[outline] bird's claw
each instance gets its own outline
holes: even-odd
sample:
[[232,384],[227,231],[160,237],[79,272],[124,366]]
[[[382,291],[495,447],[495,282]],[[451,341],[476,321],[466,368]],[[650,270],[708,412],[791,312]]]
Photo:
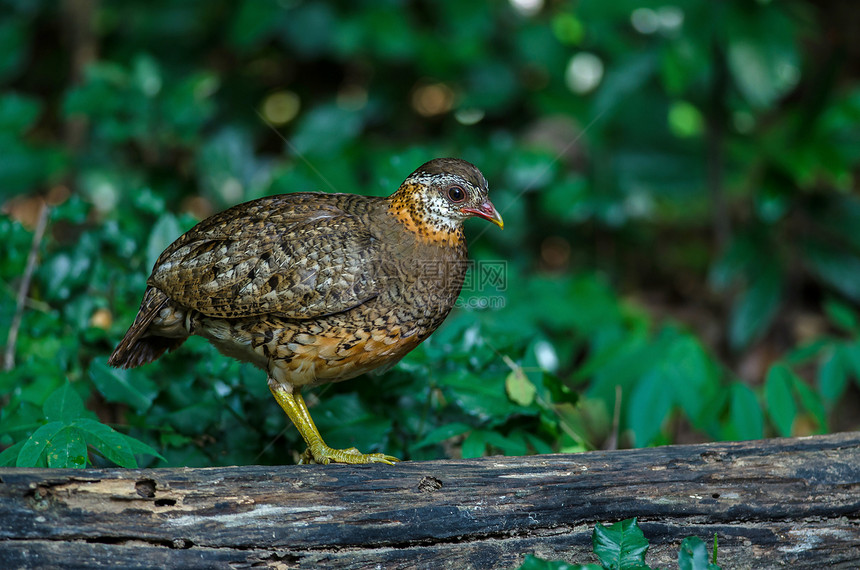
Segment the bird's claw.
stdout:
[[337,463],[355,464],[382,463],[392,465],[401,459],[380,453],[363,454],[355,447],[339,450],[323,445],[315,449],[307,448],[300,458],[299,464],[327,464],[332,462]]

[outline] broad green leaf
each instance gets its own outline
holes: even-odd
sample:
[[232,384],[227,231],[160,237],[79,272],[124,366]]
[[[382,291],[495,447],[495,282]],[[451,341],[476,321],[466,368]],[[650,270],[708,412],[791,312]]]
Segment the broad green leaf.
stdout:
[[772,366],[767,375],[765,386],[765,397],[767,409],[770,417],[779,434],[785,437],[790,437],[793,423],[797,414],[797,407],[792,393],[793,373],[783,364],[778,363]]
[[858,319],[856,314],[848,305],[833,298],[828,298],[824,304],[824,309],[830,321],[838,327],[850,333],[858,330]]
[[755,394],[748,386],[741,382],[734,382],[730,388],[731,393],[730,408],[730,432],[733,438],[744,440],[759,439],[763,437],[763,430],[764,420],[761,406]]
[[826,284],[854,301],[860,301],[860,257],[848,251],[809,241],[804,247],[805,261],[814,274]]
[[120,433],[120,436],[125,440],[134,455],[150,455],[164,461],[165,458],[149,445],[133,437]]
[[831,344],[832,340],[824,338],[819,338],[807,344],[797,347],[787,354],[784,359],[787,364],[792,365],[802,364],[817,357],[820,352]]
[[809,387],[800,377],[795,375],[793,387],[804,409],[810,413],[818,424],[819,433],[825,433],[827,429],[827,413],[821,394],[817,391]]
[[818,384],[820,392],[825,401],[831,406],[837,402],[844,392],[848,383],[848,372],[841,346],[836,345],[825,351],[822,356],[822,360],[818,373]]
[[505,436],[495,431],[487,431],[485,434],[486,443],[500,449],[505,455],[512,456],[518,456],[525,455],[527,451],[527,446],[521,432],[520,434],[513,433],[509,436]]
[[48,468],[82,468],[86,467],[87,461],[87,447],[82,434],[77,428],[71,426],[67,426],[52,438],[46,450]]
[[463,458],[474,458],[481,457],[484,455],[486,448],[486,432],[482,430],[473,430],[462,443],[461,452]]
[[87,443],[109,460],[121,467],[137,469],[138,465],[131,448],[125,438],[112,428],[97,421],[84,418],[80,418],[74,421],[72,425],[78,428],[83,434]]
[[517,405],[509,399],[505,389],[505,379],[500,375],[490,375],[483,377],[478,377],[465,369],[446,375],[440,379],[440,384],[451,397],[458,407],[466,413],[474,416],[493,425],[502,423],[515,413],[536,413],[534,409],[528,409]]
[[624,570],[645,567],[645,555],[648,549],[649,545],[637,523],[635,518],[630,518],[607,527],[599,523],[595,526],[592,537],[593,550],[603,567],[610,570]]
[[511,371],[506,378],[505,383],[505,387],[509,398],[515,403],[522,406],[529,406],[534,402],[537,389],[525,374],[521,368],[517,367],[516,369]]
[[690,419],[695,423],[712,400],[711,395],[720,388],[712,378],[709,357],[701,345],[692,335],[683,335],[672,343],[665,360],[661,366],[674,394],[674,401],[678,403]]
[[16,467],[17,459],[21,450],[25,446],[27,439],[16,443],[7,448],[0,453],[0,467]]
[[753,341],[761,336],[767,330],[776,314],[782,301],[782,275],[774,269],[765,271],[752,282],[750,286],[736,301],[731,310],[729,329],[729,338],[732,348],[739,349],[746,347]]
[[651,443],[656,436],[661,432],[662,426],[674,403],[674,395],[667,385],[667,379],[663,371],[656,369],[647,373],[634,388],[630,394],[627,406],[629,422],[628,427],[633,430],[636,447],[643,447]]
[[739,91],[753,107],[763,109],[771,108],[776,101],[796,85],[800,77],[800,57],[795,36],[797,25],[788,11],[771,9],[771,6],[758,5],[742,10],[736,9],[730,12],[731,17],[728,23],[731,28],[727,44],[727,62],[730,74]]
[[6,92],[0,96],[0,132],[13,132],[20,135],[25,133],[27,129],[31,128],[41,112],[41,104],[38,99],[11,92]]
[[52,421],[42,426],[32,434],[20,449],[15,465],[17,467],[47,467],[47,461],[45,456],[45,452],[54,436],[66,427],[62,422],[56,421]]
[[96,387],[108,402],[116,402],[129,405],[139,414],[146,412],[159,392],[156,386],[151,380],[139,374],[132,376],[128,370],[112,368],[108,366],[104,357],[92,361],[89,371],[89,375]]
[[66,424],[77,418],[82,416],[84,412],[84,404],[77,392],[72,388],[71,383],[67,382],[56,390],[46,399],[43,410],[48,421],[57,421]]

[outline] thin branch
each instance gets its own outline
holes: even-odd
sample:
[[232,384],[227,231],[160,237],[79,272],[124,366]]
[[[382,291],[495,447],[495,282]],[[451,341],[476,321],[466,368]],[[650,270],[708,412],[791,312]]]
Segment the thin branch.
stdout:
[[47,226],[48,216],[50,208],[43,199],[25,269],[18,289],[16,311],[11,323],[6,343],[4,359],[4,371],[11,371],[14,367],[15,346],[27,299],[31,281],[37,263],[38,251]]

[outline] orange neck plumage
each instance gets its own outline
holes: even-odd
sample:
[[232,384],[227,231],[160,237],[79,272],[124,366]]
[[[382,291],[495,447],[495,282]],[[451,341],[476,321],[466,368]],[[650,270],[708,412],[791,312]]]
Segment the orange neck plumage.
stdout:
[[427,244],[457,246],[463,243],[465,239],[462,225],[442,220],[425,210],[425,203],[421,198],[420,194],[424,189],[417,185],[406,182],[389,199],[388,212],[396,218],[407,230],[415,235],[418,241]]

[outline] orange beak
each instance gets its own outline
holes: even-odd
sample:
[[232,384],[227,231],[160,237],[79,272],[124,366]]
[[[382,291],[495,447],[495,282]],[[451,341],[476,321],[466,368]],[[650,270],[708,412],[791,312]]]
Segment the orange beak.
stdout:
[[477,216],[485,219],[497,225],[503,230],[504,224],[503,219],[489,199],[487,199],[477,208],[466,208],[468,207],[461,208],[461,212]]

